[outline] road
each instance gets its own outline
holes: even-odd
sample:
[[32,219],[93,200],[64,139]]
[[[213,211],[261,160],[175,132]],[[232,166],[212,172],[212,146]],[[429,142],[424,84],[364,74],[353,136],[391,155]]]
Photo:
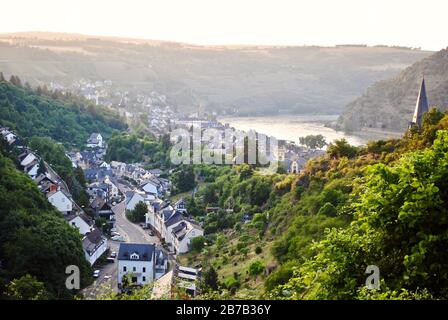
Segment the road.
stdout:
[[[149,235],[147,231],[142,228],[138,225],[131,222],[126,218],[125,209],[125,200],[111,208],[115,215],[117,232],[125,239],[125,242],[134,243],[147,243],[160,245],[160,241],[158,237]],[[118,292],[117,279],[117,260],[113,263],[108,263],[101,267],[100,268],[100,276],[95,280],[93,284],[86,288],[82,292],[87,299],[94,299],[105,292],[106,292],[112,288],[114,292]],[[111,252],[116,252],[118,256],[119,246],[119,242],[108,240],[109,248]],[[119,184],[119,189],[124,193],[129,190],[126,185]]]
[[135,243],[150,243],[159,244],[160,242],[157,236],[150,236],[148,232],[138,225],[131,222],[126,218],[125,209],[125,201],[123,201],[112,208],[115,215],[116,222],[116,226],[118,233],[123,236],[126,242]]

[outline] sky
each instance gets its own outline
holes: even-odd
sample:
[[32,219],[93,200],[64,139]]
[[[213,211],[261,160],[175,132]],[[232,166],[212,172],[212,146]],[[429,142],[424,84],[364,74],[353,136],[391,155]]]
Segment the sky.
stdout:
[[93,35],[128,37],[144,39],[175,41],[207,45],[225,44],[308,45],[362,44],[373,45],[381,44],[414,47],[430,50],[438,50],[448,46],[448,23],[446,16],[448,9],[448,1],[444,0],[275,0],[38,0],[2,0],[0,23],[0,33],[31,31],[66,32]]

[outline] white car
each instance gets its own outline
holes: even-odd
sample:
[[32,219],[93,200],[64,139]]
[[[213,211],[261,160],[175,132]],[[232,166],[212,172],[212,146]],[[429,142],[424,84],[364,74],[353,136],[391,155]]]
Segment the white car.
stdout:
[[111,235],[114,236],[121,236],[120,233],[116,232],[111,232]]
[[110,232],[111,230],[111,233],[116,232],[117,232],[117,229],[115,228],[111,228]]
[[118,235],[111,237],[111,240],[120,242],[124,242],[125,241],[123,237],[119,235]]
[[105,277],[104,275],[104,279],[106,279],[106,280],[111,278],[111,276],[110,275],[106,275]]
[[94,279],[95,278],[98,278],[100,273],[100,270],[95,270],[93,274]]

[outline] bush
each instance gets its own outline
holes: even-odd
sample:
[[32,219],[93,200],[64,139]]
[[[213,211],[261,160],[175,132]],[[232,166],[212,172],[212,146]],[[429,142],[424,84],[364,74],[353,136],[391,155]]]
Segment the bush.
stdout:
[[255,249],[255,253],[257,254],[261,254],[262,252],[262,248],[259,246],[258,245]]
[[260,261],[255,261],[257,262],[253,262],[249,267],[249,271],[248,269],[250,275],[255,276],[256,276],[262,273],[265,268],[264,264]]
[[194,252],[200,252],[204,247],[205,243],[205,239],[203,236],[199,236],[194,238],[191,240],[191,250]]

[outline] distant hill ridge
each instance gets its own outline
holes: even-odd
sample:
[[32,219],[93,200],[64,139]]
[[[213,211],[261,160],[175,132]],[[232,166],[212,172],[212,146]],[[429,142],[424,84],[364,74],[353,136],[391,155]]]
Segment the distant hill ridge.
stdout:
[[6,75],[15,74],[34,85],[53,82],[67,86],[80,79],[99,80],[112,80],[114,92],[147,93],[155,91],[166,96],[168,104],[178,107],[178,111],[196,111],[199,103],[207,110],[221,111],[237,109],[241,115],[256,115],[277,114],[280,109],[295,113],[314,113],[333,114],[341,112],[345,105],[363,92],[368,86],[376,81],[390,77],[411,64],[431,54],[432,52],[397,47],[346,45],[334,47],[302,46],[207,46],[159,41],[53,33],[32,33],[0,34],[0,68]]
[[405,69],[396,76],[389,79],[377,82],[368,88],[364,94],[347,105],[346,109],[338,120],[338,125],[342,128],[349,131],[355,131],[365,128],[381,128],[400,131],[405,130],[412,118],[421,81],[423,77],[425,78],[427,95],[429,106],[436,106],[441,110],[446,110],[448,107],[448,49],[443,49]]

